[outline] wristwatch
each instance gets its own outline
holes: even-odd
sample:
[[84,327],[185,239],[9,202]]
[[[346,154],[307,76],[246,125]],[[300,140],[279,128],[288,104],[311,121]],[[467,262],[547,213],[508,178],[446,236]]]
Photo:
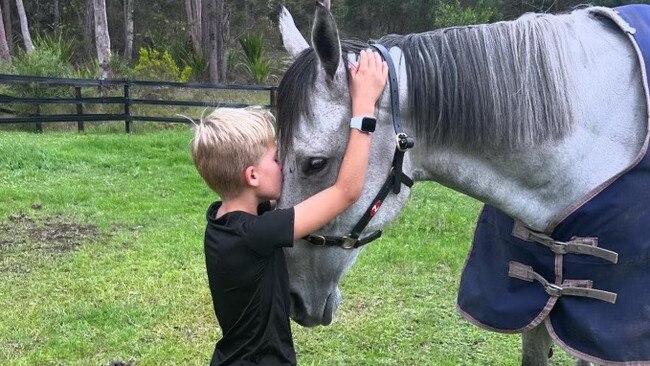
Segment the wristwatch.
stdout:
[[372,116],[363,116],[359,117],[353,117],[351,120],[351,128],[355,128],[360,130],[360,131],[369,133],[375,131],[376,123],[376,118]]

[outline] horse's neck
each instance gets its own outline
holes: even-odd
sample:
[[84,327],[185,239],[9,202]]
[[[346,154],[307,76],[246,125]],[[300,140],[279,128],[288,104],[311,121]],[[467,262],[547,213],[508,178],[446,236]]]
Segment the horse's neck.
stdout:
[[571,36],[570,77],[575,83],[578,95],[576,106],[578,119],[572,133],[561,141],[551,142],[516,151],[467,151],[444,148],[414,149],[410,158],[417,178],[425,180],[434,180],[496,207],[534,229],[543,231],[569,208],[595,189],[618,174],[633,162],[642,148],[647,132],[647,110],[644,90],[636,56],[630,43],[621,32],[606,24],[585,19],[577,19],[574,26],[576,33]]

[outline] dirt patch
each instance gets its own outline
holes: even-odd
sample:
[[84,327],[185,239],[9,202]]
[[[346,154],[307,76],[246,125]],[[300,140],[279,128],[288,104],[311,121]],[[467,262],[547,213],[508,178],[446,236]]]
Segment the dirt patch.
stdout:
[[93,225],[84,225],[76,223],[71,219],[63,216],[53,216],[37,219],[22,213],[8,216],[8,222],[0,223],[0,272],[24,272],[28,271],[31,256],[41,257],[64,254],[76,250],[84,244],[96,242],[102,237],[98,228]]
[[112,360],[114,361],[110,361],[106,366],[134,366],[138,363],[137,362],[136,360]]

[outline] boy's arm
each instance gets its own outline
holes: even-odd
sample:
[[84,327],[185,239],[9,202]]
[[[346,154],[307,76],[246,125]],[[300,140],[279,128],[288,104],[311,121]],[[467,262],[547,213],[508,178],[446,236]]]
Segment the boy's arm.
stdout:
[[[356,202],[362,193],[369,160],[371,138],[371,134],[362,132],[352,127],[346,150],[337,179],[334,185],[312,196],[295,206],[294,231],[294,238],[298,239],[312,233],[329,222]],[[350,67],[350,93],[352,101],[352,117],[373,116],[375,103],[383,91],[387,79],[388,69],[378,53],[370,51],[361,51],[358,65]]]

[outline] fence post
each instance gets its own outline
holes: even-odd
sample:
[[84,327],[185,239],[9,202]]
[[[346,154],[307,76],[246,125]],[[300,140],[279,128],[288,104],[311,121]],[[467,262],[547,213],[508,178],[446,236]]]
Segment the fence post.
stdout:
[[277,108],[277,87],[273,86],[275,87],[271,87],[270,92],[270,101],[271,109],[274,110]]
[[[83,105],[81,102],[77,102],[76,107],[77,115],[80,115],[79,116],[83,115]],[[75,88],[75,98],[79,100],[80,99],[82,98],[81,91],[81,87],[77,86]],[[84,132],[84,123],[81,119],[77,121],[78,127],[78,132]]]
[[[36,122],[36,129],[38,133],[43,133],[43,129],[42,122],[38,121],[40,122]],[[36,116],[39,117],[40,117],[41,113],[41,108],[40,104],[36,104]]]
[[125,101],[124,108],[125,117],[126,133],[130,134],[132,131],[132,120],[130,108],[131,107],[130,90],[130,83],[131,82],[127,81],[124,86],[124,97]]

